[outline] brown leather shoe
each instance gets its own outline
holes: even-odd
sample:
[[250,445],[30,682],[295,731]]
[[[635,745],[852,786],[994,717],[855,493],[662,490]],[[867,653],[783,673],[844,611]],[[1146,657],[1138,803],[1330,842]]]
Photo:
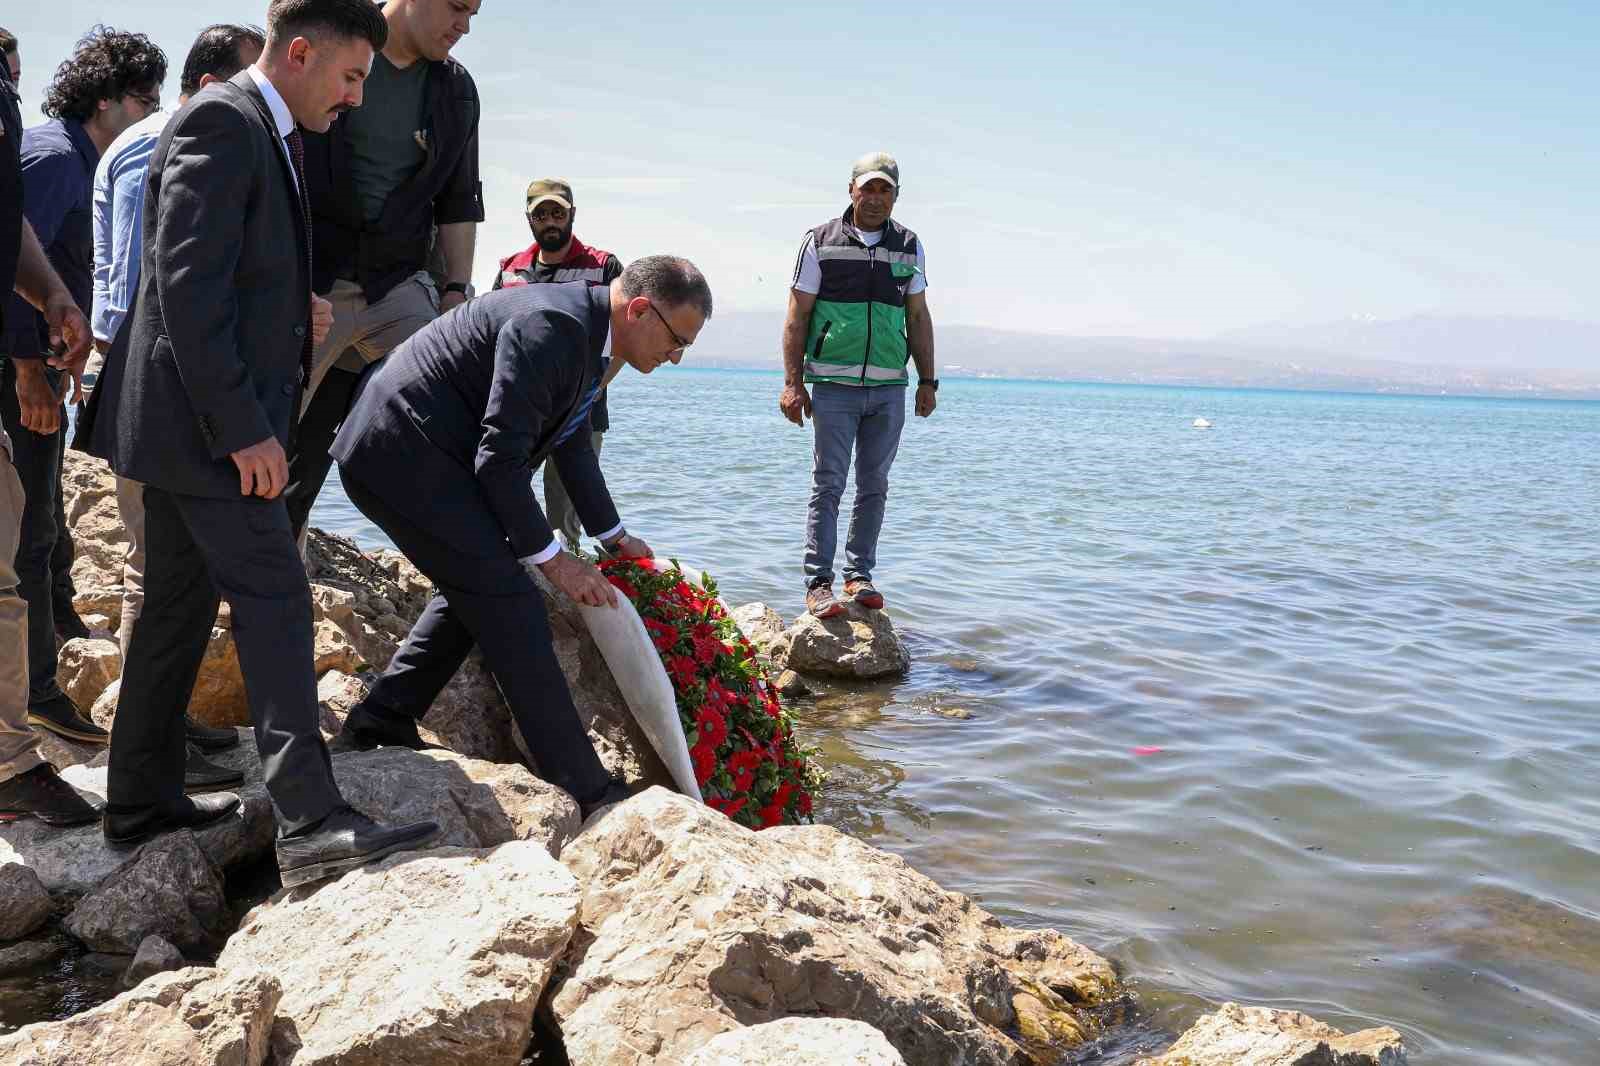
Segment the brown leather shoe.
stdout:
[[879,610],[884,606],[884,599],[881,593],[875,588],[870,580],[864,579],[848,580],[844,586],[845,597],[868,609]]
[[819,619],[825,619],[837,616],[845,610],[845,605],[834,598],[830,584],[818,584],[809,588],[806,593],[806,604],[808,612]]

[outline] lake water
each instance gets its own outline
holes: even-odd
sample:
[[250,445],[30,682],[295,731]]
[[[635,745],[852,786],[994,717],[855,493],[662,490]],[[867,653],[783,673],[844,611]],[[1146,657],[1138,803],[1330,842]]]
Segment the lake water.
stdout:
[[[932,420],[907,419],[875,575],[916,662],[903,682],[799,702],[796,712],[834,774],[822,818],[883,846],[1014,923],[1052,925],[1117,959],[1156,1026],[1176,1031],[1221,999],[1303,1009],[1343,1029],[1393,1023],[1422,1063],[1597,1063],[1600,1045],[1600,404],[948,380]],[[801,563],[811,435],[781,420],[776,374],[670,369],[644,379],[628,371],[613,389],[604,467],[627,524],[656,547],[714,571],[731,605],[763,599],[789,618],[802,608]],[[383,539],[338,494],[335,478],[312,521],[375,546]]]

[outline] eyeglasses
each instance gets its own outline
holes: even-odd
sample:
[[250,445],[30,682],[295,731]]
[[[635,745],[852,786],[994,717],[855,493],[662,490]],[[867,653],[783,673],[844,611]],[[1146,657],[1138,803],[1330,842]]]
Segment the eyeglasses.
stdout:
[[530,219],[536,223],[552,222],[558,225],[564,223],[568,218],[568,210],[560,208],[541,209],[535,211],[529,215]]
[[675,351],[681,351],[690,346],[692,342],[686,340],[677,333],[655,306],[652,302],[649,307],[654,312],[676,344]]
[[143,105],[147,111],[152,112],[159,111],[161,107],[160,95],[129,92],[125,96]]

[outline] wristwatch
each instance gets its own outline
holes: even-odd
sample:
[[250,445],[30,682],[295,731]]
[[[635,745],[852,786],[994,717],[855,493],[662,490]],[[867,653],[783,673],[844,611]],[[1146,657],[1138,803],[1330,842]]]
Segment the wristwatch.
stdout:
[[925,379],[919,379],[918,384],[919,388],[923,386],[928,386],[937,392],[940,381],[936,378],[927,378]]
[[619,554],[623,542],[628,536],[628,532],[624,529],[608,544],[602,542],[600,546],[607,554],[614,557]]
[[459,293],[470,299],[473,295],[473,287],[471,283],[463,282],[450,282],[445,285],[443,290],[445,294],[454,293]]

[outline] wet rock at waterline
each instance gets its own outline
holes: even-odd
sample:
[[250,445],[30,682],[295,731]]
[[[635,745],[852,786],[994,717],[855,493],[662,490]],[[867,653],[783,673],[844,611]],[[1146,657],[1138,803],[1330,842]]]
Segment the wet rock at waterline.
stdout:
[[154,974],[182,969],[186,964],[183,954],[178,948],[160,936],[153,934],[146,937],[140,944],[122,979],[124,988],[132,988]]
[[1229,1002],[1194,1025],[1162,1056],[1141,1060],[1135,1066],[1403,1066],[1407,1061],[1400,1034],[1390,1027],[1369,1029],[1347,1035],[1300,1012],[1248,1007]]
[[32,933],[45,923],[54,914],[54,906],[46,889],[32,869],[19,863],[9,862],[0,865],[0,942],[18,940]]

